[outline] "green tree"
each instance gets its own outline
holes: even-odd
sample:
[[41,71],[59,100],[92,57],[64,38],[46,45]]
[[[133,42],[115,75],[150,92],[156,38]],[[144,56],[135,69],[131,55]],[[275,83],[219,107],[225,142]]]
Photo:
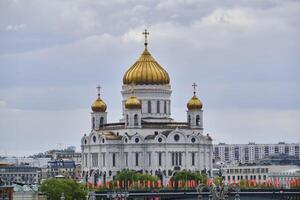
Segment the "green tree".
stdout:
[[182,181],[183,185],[184,188],[187,180],[195,180],[197,184],[198,180],[200,180],[201,183],[206,183],[207,177],[207,175],[206,174],[202,174],[199,172],[191,172],[186,170],[182,170],[177,172],[172,176],[171,181],[175,181],[177,187],[177,185],[178,181]]
[[40,191],[46,194],[49,200],[60,200],[61,194],[64,193],[65,199],[68,200],[81,200],[86,199],[87,192],[82,185],[78,183],[73,180],[67,179],[49,179],[45,181],[44,181],[40,187]]

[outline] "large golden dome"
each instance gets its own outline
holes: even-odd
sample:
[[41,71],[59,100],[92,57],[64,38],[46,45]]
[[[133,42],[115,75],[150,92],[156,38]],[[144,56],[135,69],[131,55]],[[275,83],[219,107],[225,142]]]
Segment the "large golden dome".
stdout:
[[98,97],[91,106],[92,111],[95,112],[105,112],[107,108],[107,107],[104,101],[99,97]]
[[199,98],[197,97],[195,96],[197,95],[193,95],[193,96],[189,101],[187,104],[188,111],[189,110],[197,110],[202,109],[203,105]]
[[128,109],[141,109],[141,103],[140,101],[136,96],[132,95],[126,100],[125,104],[125,108]]
[[128,85],[134,83],[132,84],[139,85],[161,85],[168,84],[170,83],[170,79],[168,74],[151,55],[148,50],[146,45],[145,49],[139,58],[126,72],[123,77],[123,84],[127,84]]

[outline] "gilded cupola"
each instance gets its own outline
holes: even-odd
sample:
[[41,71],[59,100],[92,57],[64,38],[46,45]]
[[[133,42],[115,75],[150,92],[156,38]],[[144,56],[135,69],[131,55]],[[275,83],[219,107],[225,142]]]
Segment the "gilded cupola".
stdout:
[[105,112],[107,108],[106,104],[105,103],[100,97],[100,89],[101,87],[99,86],[97,87],[98,91],[98,97],[93,103],[91,106],[92,111],[95,112]]
[[203,106],[202,102],[200,100],[196,95],[196,85],[195,83],[193,84],[194,90],[194,94],[192,98],[188,101],[187,106],[188,110],[201,110]]
[[[132,90],[131,88],[132,93],[126,101],[125,104],[125,108],[128,109],[141,109],[141,103],[139,99],[135,96],[133,87],[132,85]],[[131,84],[134,85],[134,84],[135,83]]]
[[126,72],[123,77],[123,84],[129,85],[133,83],[137,85],[161,85],[168,84],[170,83],[170,79],[168,74],[167,71],[162,68],[158,62],[154,59],[150,53],[147,48],[147,36],[149,33],[146,29],[144,33],[145,37],[145,48],[143,52],[139,58]]

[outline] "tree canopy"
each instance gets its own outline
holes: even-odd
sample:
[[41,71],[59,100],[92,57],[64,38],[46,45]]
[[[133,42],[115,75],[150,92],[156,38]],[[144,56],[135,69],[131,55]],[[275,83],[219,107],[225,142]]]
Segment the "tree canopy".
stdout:
[[62,193],[64,193],[65,199],[66,200],[85,200],[86,198],[87,192],[82,185],[78,183],[73,180],[67,179],[49,179],[44,181],[40,187],[40,191],[46,194],[49,200],[59,200],[60,198]]

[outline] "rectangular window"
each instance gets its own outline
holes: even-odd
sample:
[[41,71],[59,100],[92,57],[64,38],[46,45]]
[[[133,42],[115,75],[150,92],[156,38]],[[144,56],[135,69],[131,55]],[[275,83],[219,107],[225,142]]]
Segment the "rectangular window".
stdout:
[[175,159],[174,156],[175,158],[175,153],[173,151],[172,154],[172,166],[176,165],[175,164]]
[[158,154],[159,166],[162,166],[162,153],[160,151]]
[[139,166],[139,154],[137,153],[135,153],[135,166]]
[[178,153],[176,151],[175,156],[175,165],[178,166]]
[[157,113],[160,113],[160,101],[157,101]]
[[98,153],[92,153],[92,167],[98,167]]
[[179,152],[179,166],[183,165],[182,164],[182,154],[183,153]]
[[164,112],[166,115],[167,111],[167,103],[168,102],[164,101]]
[[116,156],[114,152],[112,155],[112,166],[115,167],[116,165]]
[[195,166],[195,153],[193,151],[191,154],[191,159],[192,157],[191,161],[192,159],[192,166]]

